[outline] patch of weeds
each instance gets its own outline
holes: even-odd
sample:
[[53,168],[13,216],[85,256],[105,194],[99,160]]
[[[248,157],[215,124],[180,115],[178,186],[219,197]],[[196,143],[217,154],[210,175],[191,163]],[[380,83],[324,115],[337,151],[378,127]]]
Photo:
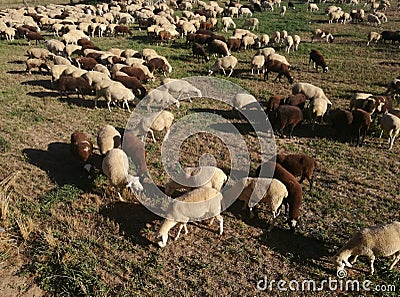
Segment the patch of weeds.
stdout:
[[11,149],[11,145],[10,144],[7,140],[0,136],[0,153],[4,153],[10,150]]
[[82,190],[72,185],[66,184],[61,187],[56,189],[45,195],[39,198],[40,206],[42,210],[42,211],[46,212],[50,210],[54,204],[61,202],[67,202],[76,199],[81,193],[82,195]]

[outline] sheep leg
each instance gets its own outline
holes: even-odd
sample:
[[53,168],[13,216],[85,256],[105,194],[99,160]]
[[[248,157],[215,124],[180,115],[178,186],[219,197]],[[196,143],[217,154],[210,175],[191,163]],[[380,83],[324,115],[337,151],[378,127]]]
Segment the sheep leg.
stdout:
[[108,108],[109,112],[111,112],[110,103],[111,105],[111,100],[108,100],[107,103]]
[[154,143],[156,143],[156,139],[155,139],[153,131],[150,129],[149,128],[149,132],[150,132]]
[[393,267],[397,264],[400,259],[400,253],[398,252],[397,252],[394,257],[394,260],[389,269],[389,270],[393,269]]
[[375,274],[374,273],[374,268],[373,264],[374,264],[375,257],[374,255],[370,255],[369,257],[370,261],[370,267],[371,275]]
[[225,77],[226,75],[225,69],[223,69],[222,67],[222,70]]
[[352,261],[351,260],[350,264],[353,264],[357,261],[358,255],[356,255]]
[[223,218],[220,214],[216,216],[217,219],[219,223],[219,234],[221,235],[223,232]]
[[[181,223],[177,234],[174,239],[176,241],[178,239],[183,228],[185,227],[185,231],[187,231],[187,227],[186,229],[185,225],[186,227],[186,223]],[[186,233],[187,235],[187,232]]]
[[233,72],[233,68],[232,67],[228,76],[229,78],[231,76]]

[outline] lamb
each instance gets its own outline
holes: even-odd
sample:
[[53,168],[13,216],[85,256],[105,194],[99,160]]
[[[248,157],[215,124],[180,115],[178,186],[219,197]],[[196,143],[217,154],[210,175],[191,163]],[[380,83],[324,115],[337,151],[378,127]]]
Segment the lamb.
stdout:
[[142,141],[143,143],[147,133],[149,131],[155,144],[157,139],[155,139],[153,131],[161,131],[166,130],[166,133],[164,137],[164,141],[167,138],[170,132],[170,128],[172,125],[174,118],[173,114],[168,111],[163,110],[160,112],[155,112],[148,115],[148,116],[141,119],[138,127],[139,131],[138,130],[137,135],[142,135]]
[[147,90],[137,78],[128,76],[123,76],[115,75],[114,80],[119,82],[123,84],[126,88],[131,89],[134,94],[139,98],[143,98],[147,95]]
[[236,28],[236,24],[234,22],[231,17],[222,17],[222,22],[223,26],[222,31],[223,31],[227,32],[229,27],[231,27]]
[[292,136],[293,130],[303,119],[303,114],[300,108],[296,106],[284,105],[280,105],[275,111],[272,115],[272,119],[273,125],[276,131],[283,137],[283,132],[286,126],[288,126],[290,130],[289,134],[289,138],[293,137]]
[[[205,49],[204,48],[201,44],[195,42],[192,47],[193,57],[197,57],[198,61],[199,62],[200,57],[203,61],[203,58],[207,63],[210,59],[206,53]],[[229,49],[229,45],[228,44],[228,49],[230,50],[232,49]]]
[[[288,193],[287,198],[283,200],[285,207],[285,211],[289,206],[289,216],[287,221],[291,230],[291,231],[295,231],[300,214],[300,209],[302,201],[302,188],[301,186],[295,177],[278,163],[267,162],[257,168],[256,172],[257,176],[263,177],[271,171],[275,164],[275,169],[273,174],[273,178],[275,178],[282,182],[286,186]],[[266,169],[267,173],[263,171]]]
[[[169,230],[175,226],[179,222],[181,222],[178,233],[175,238],[176,241],[179,237],[180,233],[183,227],[185,230],[185,234],[189,233],[186,226],[189,219],[200,218],[206,215],[210,215],[213,217],[209,224],[213,222],[214,216],[219,221],[219,234],[223,234],[223,217],[220,215],[221,209],[222,194],[217,190],[212,188],[202,187],[186,193],[174,200],[185,203],[172,203],[168,210],[168,218],[163,223],[158,232],[158,237],[162,236],[158,244],[161,247],[165,247],[167,243]],[[197,203],[195,207],[189,205],[194,202],[202,202],[201,204]]]
[[390,113],[385,113],[382,117],[380,123],[381,129],[382,129],[380,137],[382,136],[383,132],[387,133],[389,136],[388,143],[389,147],[389,151],[393,146],[393,144],[395,139],[398,135],[400,132],[400,118]]
[[266,110],[267,112],[274,111],[281,105],[284,104],[284,96],[280,95],[273,95],[275,96],[271,96],[268,102],[267,101]]
[[26,73],[27,71],[30,75],[33,68],[38,68],[41,74],[43,75],[43,69],[50,73],[50,69],[48,65],[46,64],[45,60],[36,58],[30,58],[25,61],[26,67]]
[[144,143],[131,131],[125,131],[123,139],[122,147],[127,156],[131,158],[132,162],[134,163],[137,170],[137,174],[141,177],[147,173],[146,158],[145,153],[146,155]]
[[353,137],[356,141],[356,146],[362,146],[367,132],[369,129],[371,122],[371,118],[369,113],[365,111],[360,109],[352,110],[353,120],[350,126],[350,131]]
[[211,67],[208,72],[209,77],[213,72],[218,70],[222,70],[224,75],[226,75],[226,70],[230,69],[230,72],[228,76],[229,77],[232,75],[233,71],[236,66],[238,62],[237,58],[236,58],[233,56],[229,56],[221,58],[220,58],[216,60],[216,61]]
[[264,65],[265,72],[264,77],[264,81],[269,78],[268,77],[269,72],[277,72],[278,76],[276,77],[275,81],[278,80],[280,81],[281,76],[283,75],[287,78],[289,83],[292,84],[294,79],[290,74],[288,65],[276,60],[267,60]]
[[162,88],[169,92],[169,93],[174,95],[176,97],[177,95],[177,100],[188,97],[189,101],[192,102],[191,97],[202,97],[202,92],[187,81],[180,79],[175,79],[165,78],[162,82]]
[[97,137],[97,144],[99,148],[99,150],[102,156],[103,156],[109,151],[115,148],[119,148],[122,142],[121,139],[121,134],[111,125],[107,124],[99,130]]
[[27,56],[28,54],[29,58],[33,58],[46,60],[51,58],[54,56],[49,50],[42,48],[31,48],[27,50]]
[[149,91],[148,95],[146,97],[146,106],[148,111],[150,111],[151,107],[160,108],[164,108],[169,107],[169,105],[175,104],[178,109],[180,105],[179,100],[175,99],[168,91],[163,88],[158,88],[160,89],[154,89]]
[[368,35],[368,39],[367,46],[369,46],[370,42],[373,41],[376,43],[382,38],[382,35],[379,33],[371,31]]
[[90,162],[90,158],[93,152],[93,144],[85,133],[81,132],[75,132],[71,134],[70,141],[70,148],[73,155],[77,157],[80,162],[81,166],[88,172],[92,171],[91,170],[92,166]]
[[[386,257],[390,256],[394,256],[393,261],[389,268],[390,271],[397,263],[400,259],[400,222],[394,222],[384,225],[379,225],[371,227],[363,228],[356,232],[352,237],[336,254],[331,260],[334,264],[338,272],[344,269],[345,266],[350,267],[353,265],[359,256],[367,256],[370,263],[370,271],[372,276],[374,273],[374,262],[376,256],[382,256]],[[348,260],[351,256],[355,256],[355,257],[351,264]]]
[[26,35],[26,37],[29,43],[29,47],[31,45],[31,41],[33,40],[37,43],[34,43],[37,45],[39,41],[45,40],[43,36],[39,33],[35,32],[28,32]]
[[155,57],[148,62],[148,67],[150,72],[153,73],[155,70],[160,69],[162,72],[165,77],[166,75],[167,70],[170,74],[172,72],[172,68],[171,66],[166,59],[163,59],[159,57]]
[[[125,187],[132,189],[136,192],[143,191],[143,187],[139,180],[139,177],[132,176],[128,173],[129,167],[129,161],[127,156],[123,150],[115,148],[107,152],[102,162],[102,168],[103,172],[109,179],[112,185],[118,188]],[[124,201],[120,193],[118,192],[119,200]]]
[[242,188],[237,200],[243,201],[243,210],[247,205],[250,209],[250,218],[254,218],[254,214],[252,210],[258,203],[266,203],[268,208],[271,213],[273,218],[269,224],[270,225],[267,232],[271,231],[278,216],[284,199],[288,198],[288,192],[285,185],[277,179],[265,178],[255,178],[247,177],[249,178],[244,178],[238,181],[227,191],[223,194],[224,196],[239,192]]
[[318,71],[318,66],[321,66],[323,70],[323,71],[325,74],[328,70],[328,68],[324,58],[322,54],[319,50],[311,50],[309,58],[308,69],[311,62],[312,61],[314,65],[314,70],[315,68],[317,73]]
[[306,178],[309,183],[309,191],[312,192],[313,180],[313,173],[315,168],[317,164],[315,159],[305,154],[277,154],[276,158],[276,162],[283,166],[286,170],[296,177],[301,176],[299,183],[301,184]]
[[262,55],[254,55],[251,62],[252,67],[251,70],[252,75],[254,75],[254,70],[257,70],[257,75],[259,74],[260,70],[264,71],[264,69],[265,57]]
[[299,107],[300,109],[304,109],[307,98],[304,94],[300,93],[294,95],[290,95],[285,99],[284,104],[288,105],[295,106]]
[[79,77],[61,76],[59,80],[59,89],[60,95],[65,94],[69,99],[68,92],[66,91],[70,91],[77,92],[78,96],[78,100],[79,98],[79,93],[82,97],[83,100],[85,98],[84,97],[83,93],[92,91],[92,88],[88,83],[83,77]]
[[118,82],[114,82],[109,84],[104,88],[96,89],[95,108],[97,108],[97,100],[103,96],[107,101],[108,110],[111,112],[111,108],[110,106],[111,102],[121,101],[123,102],[122,106],[126,106],[129,113],[130,111],[128,102],[133,101],[135,105],[140,101],[135,97],[131,90],[127,88],[122,84]]
[[[199,167],[185,167],[181,173],[178,177],[176,181],[172,179],[165,185],[165,194],[169,196],[173,194],[177,189],[182,189],[191,190],[195,188],[202,187],[206,187],[213,188],[220,191],[227,180],[227,177],[224,172],[220,169],[216,167],[208,166],[203,166]],[[183,186],[181,183],[178,182],[183,182]]]

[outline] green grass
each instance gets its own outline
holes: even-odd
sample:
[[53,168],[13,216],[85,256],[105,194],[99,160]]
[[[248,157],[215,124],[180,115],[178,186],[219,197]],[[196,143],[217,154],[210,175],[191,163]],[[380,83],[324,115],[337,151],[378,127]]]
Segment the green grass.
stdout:
[[[2,106],[0,113],[0,179],[16,171],[22,172],[14,186],[7,224],[7,232],[15,236],[24,265],[20,273],[31,275],[41,288],[56,296],[258,296],[255,283],[265,275],[271,279],[322,280],[334,276],[333,266],[327,261],[358,228],[399,219],[398,144],[390,152],[386,148],[386,139],[378,139],[379,128],[376,123],[371,127],[365,147],[359,148],[329,139],[329,129],[326,125],[318,126],[314,135],[305,124],[299,131],[304,134],[293,140],[277,138],[277,151],[308,153],[318,160],[314,189],[310,194],[306,181],[298,233],[290,234],[281,215],[274,230],[266,239],[262,233],[271,217],[262,210],[253,222],[235,205],[224,213],[225,234],[218,236],[216,225],[210,226],[199,223],[190,224],[189,233],[175,242],[171,239],[165,249],[156,248],[156,233],[162,221],[135,204],[131,195],[127,195],[127,203],[116,202],[118,198],[99,168],[91,180],[85,178],[77,161],[70,155],[68,145],[70,134],[75,131],[85,131],[94,140],[100,127],[107,123],[123,129],[129,117],[126,111],[114,107],[110,114],[106,108],[93,109],[90,104],[93,97],[88,96],[88,107],[82,107],[73,100],[69,102],[60,99],[57,91],[47,89],[49,76],[25,75],[24,55],[28,46],[25,41],[8,42],[0,40],[0,99]],[[399,74],[400,69],[395,63],[400,57],[398,46],[377,44],[366,47],[368,31],[394,28],[400,18],[392,11],[387,12],[389,22],[377,29],[364,24],[327,24],[324,9],[331,3],[319,4],[320,10],[316,13],[307,12],[305,3],[296,3],[296,11],[288,10],[284,18],[278,11],[254,14],[261,21],[257,34],[286,30],[290,34],[299,34],[302,39],[299,50],[285,55],[296,70],[292,71],[295,81],[310,82],[321,87],[336,107],[348,108],[348,100],[355,90],[383,94],[388,81]],[[158,46],[146,38],[146,33],[137,31],[134,24],[134,38],[94,38],[94,42],[103,49],[114,47],[141,50],[148,47],[167,57],[174,69],[169,77],[178,78],[205,74],[212,63],[199,64],[191,55],[191,50],[183,47],[184,40],[177,40],[174,44]],[[234,54],[240,62],[230,81],[243,87],[265,104],[271,95],[280,94],[286,96],[292,91],[287,81],[273,83],[274,74],[267,83],[250,75],[250,60],[256,50],[243,51]],[[219,167],[230,168],[230,154],[219,139],[204,134],[190,137],[183,144],[179,155],[182,165],[194,166],[203,153],[214,153]],[[392,284],[400,288],[399,268],[387,272],[389,259],[378,258],[376,265],[377,274],[371,277],[367,274],[368,264],[362,259],[354,266],[364,271],[348,269],[349,278],[361,280],[369,279],[376,284]],[[163,186],[168,179],[160,157],[163,133],[156,133],[157,143],[149,142],[146,146],[148,168],[157,185]],[[171,108],[177,119],[202,109],[231,110],[227,106],[212,100],[194,100],[192,104],[184,101],[179,109]],[[330,71],[325,74],[306,71],[310,49],[318,49],[324,52]],[[247,133],[244,138],[250,152],[252,171],[260,162],[259,148],[253,133]],[[336,36],[335,43],[311,42],[311,32],[317,27],[329,30]],[[17,248],[4,248],[0,241],[0,258],[12,267],[12,259],[18,257]],[[15,219],[21,216],[26,224],[32,219],[31,233],[25,239]],[[339,296],[339,292],[311,292],[309,296]],[[266,292],[272,296],[293,296],[293,292]],[[158,76],[155,81],[146,84],[146,88],[157,87],[163,78]],[[370,293],[375,296],[398,296],[396,293]],[[245,123],[235,117],[231,122],[238,125]],[[0,8],[15,4],[6,0]],[[238,28],[245,20],[237,19]],[[347,12],[354,7],[342,6]],[[226,79],[217,72],[216,77]],[[284,49],[276,48],[281,55]],[[230,31],[222,34],[228,38]]]

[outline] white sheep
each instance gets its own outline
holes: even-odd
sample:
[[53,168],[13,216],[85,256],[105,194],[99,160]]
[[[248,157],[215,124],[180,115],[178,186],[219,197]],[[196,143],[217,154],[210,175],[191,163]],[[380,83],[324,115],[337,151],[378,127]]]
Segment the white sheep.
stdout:
[[[237,200],[243,201],[243,210],[248,206],[250,210],[250,218],[254,218],[253,208],[260,203],[266,203],[272,215],[272,219],[269,225],[268,232],[271,231],[280,212],[280,209],[284,199],[288,198],[288,192],[285,185],[280,181],[274,178],[255,178],[247,177],[238,181],[228,190],[224,194],[224,196],[231,196],[231,193],[240,193]],[[241,192],[240,189],[244,189]]]
[[280,34],[280,43],[284,43],[284,41],[288,36],[288,32],[286,30],[282,30],[282,32]]
[[68,69],[68,65],[54,65],[50,67],[50,72],[52,77],[51,80],[52,84],[54,81],[58,81],[64,72],[67,67]]
[[261,69],[263,74],[264,72],[264,68],[265,59],[264,55],[254,55],[251,62],[252,67],[251,70],[252,75],[254,75],[254,70],[257,70],[257,75],[259,75]]
[[157,89],[149,90],[149,91],[145,99],[147,110],[150,111],[151,107],[160,107],[165,108],[169,107],[169,105],[175,104],[178,109],[180,106],[180,104],[178,100],[174,98],[171,94],[170,95],[166,89],[165,91],[162,87]]
[[269,35],[265,34],[262,34],[260,40],[262,46],[267,46],[269,43],[270,39]]
[[257,51],[257,55],[264,55],[265,59],[267,59],[269,55],[273,54],[275,53],[275,49],[271,47],[267,47],[267,48],[260,49]]
[[300,43],[301,41],[301,39],[299,35],[294,35],[292,36],[293,38],[293,46],[295,51],[297,51]]
[[[139,180],[139,177],[132,176],[128,173],[129,167],[129,161],[127,156],[125,152],[119,148],[115,148],[107,152],[102,162],[102,168],[103,172],[109,179],[112,185],[118,188],[122,187],[133,188],[137,192],[143,191],[143,187]],[[124,201],[120,193],[118,192],[119,200]]]
[[15,39],[16,29],[10,27],[6,27],[8,28],[4,29],[4,33],[6,37],[7,41],[13,41]]
[[71,61],[61,56],[55,56],[53,59],[54,65],[66,65],[70,66],[72,65]]
[[267,58],[267,60],[275,60],[287,65],[288,66],[290,66],[290,64],[284,56],[276,53],[272,53],[274,54],[270,54]]
[[368,39],[367,46],[369,46],[370,42],[373,41],[376,43],[380,40],[382,36],[381,35],[380,33],[374,32],[373,31],[368,34]]
[[101,82],[102,81],[111,81],[110,77],[106,74],[101,72],[95,71],[89,71],[82,76],[87,82],[88,82],[90,86],[94,86]]
[[239,11],[239,12],[242,17],[244,16],[248,18],[248,17],[252,17],[253,14],[252,13],[250,9],[246,7],[241,7]]
[[368,93],[356,92],[350,99],[350,104],[349,108],[351,112],[352,111],[354,107],[359,106],[361,105],[356,102],[359,100],[365,101],[364,100],[369,98],[370,97],[374,95],[369,93]]
[[105,155],[108,151],[112,150],[112,149],[120,147],[121,143],[121,134],[111,125],[107,124],[99,130],[97,137],[97,144],[99,148],[101,155]]
[[332,104],[326,96],[321,88],[315,86],[309,83],[297,83],[293,85],[292,90],[292,94],[294,95],[300,93],[304,94],[305,96],[311,100],[315,99],[316,98],[321,98],[327,101],[329,105],[333,105]]
[[166,130],[166,135],[165,133],[164,139],[166,139],[170,132],[170,128],[172,125],[174,118],[173,114],[168,111],[164,110],[160,112],[154,112],[143,118],[141,120],[138,126],[139,131],[137,131],[137,135],[142,135],[142,141],[143,143],[147,132],[150,132],[154,143],[156,143],[156,139],[155,139],[153,131],[161,131]]
[[248,106],[252,105],[255,103],[257,103],[257,99],[253,96],[251,94],[243,93],[236,93],[232,99],[232,103],[233,109],[239,110],[244,109]]
[[97,100],[103,96],[107,101],[108,110],[111,112],[111,102],[115,103],[119,101],[123,102],[122,107],[126,106],[129,113],[130,111],[128,102],[133,101],[135,105],[139,103],[139,99],[135,97],[131,90],[127,88],[123,85],[121,83],[112,81],[107,83],[110,83],[104,88],[96,89],[95,108],[97,108]]
[[311,118],[311,120],[313,124],[312,129],[314,130],[315,125],[315,121],[318,119],[322,120],[328,109],[331,105],[330,101],[320,97],[316,97],[310,101],[309,110]]
[[256,40],[251,36],[247,36],[247,35],[242,38],[242,44],[245,50],[246,50],[248,46],[249,47],[254,46],[256,44]]
[[202,92],[197,88],[188,82],[184,80],[178,79],[165,78],[162,82],[162,88],[166,89],[168,92],[176,96],[179,101],[182,96],[188,96],[190,102],[192,102],[191,97],[202,97]]
[[45,59],[45,60],[50,58],[54,56],[50,51],[44,48],[31,48],[27,50],[27,54],[30,58]]
[[62,55],[64,51],[65,47],[65,46],[61,41],[53,39],[49,40],[47,40],[45,41],[47,49],[52,53],[56,55]]
[[104,74],[108,76],[109,77],[111,77],[111,75],[107,67],[101,64],[96,64],[93,69],[93,71],[99,72]]
[[278,31],[276,31],[272,36],[271,38],[274,43],[279,44],[281,39],[281,33]]
[[223,57],[216,60],[216,61],[211,67],[208,72],[209,72],[209,77],[215,71],[222,70],[224,74],[225,76],[226,74],[226,70],[230,69],[230,72],[228,76],[229,78],[233,72],[233,71],[237,64],[238,60],[233,56],[226,56],[228,57]]
[[73,30],[63,35],[61,39],[66,44],[74,44],[76,45],[79,39],[84,38],[90,40],[89,36],[86,35],[83,31],[79,30]]
[[[384,225],[379,225],[371,227],[363,228],[356,232],[352,237],[331,259],[335,265],[338,272],[344,269],[345,266],[350,267],[353,265],[359,256],[367,256],[370,263],[370,271],[372,276],[374,272],[374,263],[376,256],[382,256],[386,257],[393,256],[393,262],[389,268],[391,270],[400,259],[400,222],[394,222]],[[351,264],[348,260],[351,256],[355,256],[355,257]]]
[[382,117],[380,123],[381,128],[382,130],[380,136],[381,137],[383,133],[384,132],[389,135],[388,143],[389,147],[389,151],[392,147],[395,139],[398,135],[400,131],[400,118],[390,113],[385,113]]
[[259,25],[259,20],[256,18],[248,18],[250,19],[246,19],[243,25],[244,28],[248,28],[250,30],[251,27],[253,32],[256,28],[258,31]]
[[[212,215],[213,217],[210,222],[210,226],[213,222],[215,216],[219,223],[219,234],[223,234],[223,217],[220,215],[221,209],[222,194],[217,190],[212,188],[202,187],[189,192],[188,192],[177,198],[174,200],[187,203],[173,203],[168,210],[168,214],[180,221],[176,221],[172,219],[165,219],[158,232],[158,237],[161,237],[161,241],[157,242],[160,247],[165,247],[167,243],[169,230],[179,223],[181,223],[177,234],[175,240],[179,238],[181,230],[184,228],[186,234],[188,233],[187,226],[188,221],[193,218],[199,218],[205,215]],[[201,204],[197,203],[194,206],[190,204],[195,202],[202,202]]]
[[[185,186],[172,179],[165,185],[165,194],[169,196],[173,194],[177,189],[183,189],[190,190],[194,188],[203,187],[208,187],[213,188],[220,191],[227,180],[227,177],[224,172],[220,169],[216,167],[210,166],[203,166],[199,167],[186,167],[182,170],[182,174],[178,178],[179,181],[184,181]],[[187,186],[191,184],[193,186]]]
[[284,40],[285,50],[288,54],[289,53],[291,48],[293,47],[294,41],[292,36],[287,36]]
[[64,50],[67,57],[70,59],[71,56],[74,52],[82,49],[82,46],[71,44],[67,44],[69,45],[66,45]]
[[308,6],[307,10],[312,12],[314,11],[318,11],[319,9],[319,8],[316,3],[309,3]]

